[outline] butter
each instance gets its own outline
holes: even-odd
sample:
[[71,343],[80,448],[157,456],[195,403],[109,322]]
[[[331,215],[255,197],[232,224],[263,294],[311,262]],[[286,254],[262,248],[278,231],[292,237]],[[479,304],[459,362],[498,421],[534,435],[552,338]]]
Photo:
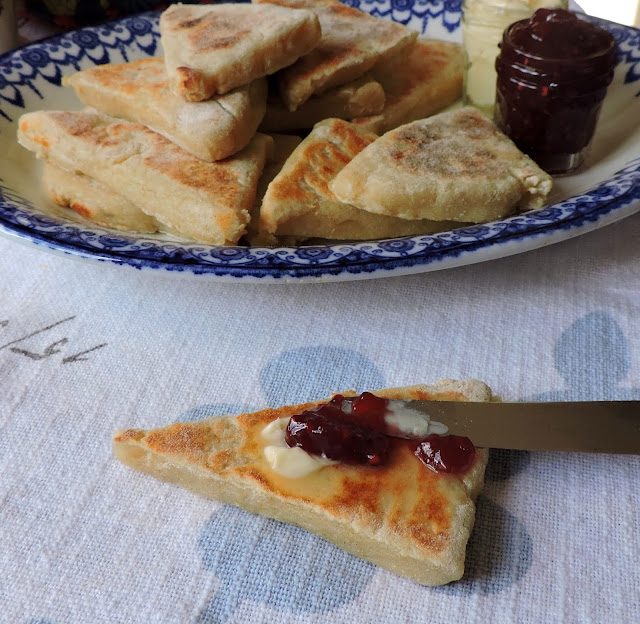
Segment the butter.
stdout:
[[262,431],[261,436],[268,444],[278,446],[287,446],[284,437],[286,428],[290,418],[279,418],[268,424]]
[[463,4],[462,29],[464,47],[467,58],[464,85],[464,103],[477,107],[488,116],[492,117],[495,100],[496,80],[495,62],[504,30],[514,22],[529,18],[538,8],[566,8],[569,0],[466,0]]
[[[300,447],[289,447],[285,439],[285,432],[290,419],[286,417],[277,419],[266,425],[260,434],[266,444],[262,452],[268,464],[274,472],[288,478],[301,478],[322,468],[339,462],[320,456],[308,453]],[[442,435],[446,434],[448,429],[445,425],[436,421],[431,421],[428,415],[409,408],[403,400],[389,400],[386,408],[385,419],[389,434],[396,437],[421,438],[435,433]]]
[[301,478],[326,466],[335,464],[339,462],[322,457],[310,454],[298,447],[289,447],[285,440],[285,432],[290,419],[285,417],[277,419],[268,424],[261,432],[261,436],[267,443],[263,451],[265,459],[273,471],[287,478]]

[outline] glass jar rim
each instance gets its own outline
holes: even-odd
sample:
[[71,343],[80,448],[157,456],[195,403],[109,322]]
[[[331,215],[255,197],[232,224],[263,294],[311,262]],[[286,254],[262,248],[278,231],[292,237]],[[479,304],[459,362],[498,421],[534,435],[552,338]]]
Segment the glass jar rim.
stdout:
[[513,29],[527,19],[512,23],[504,31],[500,47],[507,45],[514,54],[522,58],[530,59],[543,66],[547,63],[568,63],[574,66],[592,63],[613,53],[614,59],[617,57],[616,50],[617,43],[612,35],[608,45],[599,50],[588,55],[575,58],[568,59],[564,57],[540,56],[526,51],[513,43],[510,36]]
[[[559,92],[568,89],[572,89],[579,85],[582,91],[587,92],[597,91],[604,85],[608,86],[612,82],[615,68],[612,64],[602,64],[598,67],[569,65],[564,67],[564,72],[550,70],[544,71],[544,68],[536,67],[513,61],[506,61],[499,55],[495,62],[495,68],[498,76],[503,75],[507,69],[511,77],[508,79],[524,85],[528,85],[534,88],[538,88],[542,85]],[[586,83],[591,84],[591,88],[585,88]]]
[[[525,7],[511,7],[498,4],[485,0],[464,0],[462,6],[462,12],[461,19],[465,22],[471,22],[475,24],[483,24],[487,26],[496,26],[502,29],[517,21],[529,18],[532,14],[531,10]],[[510,21],[503,25],[495,25],[492,20],[497,18],[504,23],[506,18]]]
[[[573,91],[577,85],[581,86],[585,83],[579,80],[568,82],[558,83],[552,82],[543,84],[539,82],[532,81],[520,76],[513,76],[503,79],[503,82],[512,82],[535,90],[543,88],[560,96],[561,95],[568,92],[571,99],[577,99],[590,97],[593,93],[607,89],[611,81],[608,77],[604,83],[600,83],[596,85],[592,85],[587,89],[581,89],[581,93],[577,95]],[[500,83],[500,78],[497,82]],[[613,72],[611,72],[611,79]]]
[[475,4],[481,5],[484,7],[500,9],[511,12],[517,12],[531,14],[534,10],[526,6],[516,6],[505,4],[504,0],[463,0],[462,5],[467,6]]

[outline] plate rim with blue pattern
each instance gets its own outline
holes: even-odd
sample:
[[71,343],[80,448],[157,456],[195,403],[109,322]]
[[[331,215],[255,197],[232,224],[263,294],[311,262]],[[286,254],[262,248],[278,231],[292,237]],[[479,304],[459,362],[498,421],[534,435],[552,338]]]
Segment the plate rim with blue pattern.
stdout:
[[[167,236],[126,233],[102,227],[73,215],[54,213],[20,191],[11,183],[21,176],[4,166],[15,152],[0,161],[0,235],[53,252],[143,270],[211,278],[220,281],[243,282],[323,282],[386,277],[439,270],[506,257],[572,238],[640,212],[640,152],[603,180],[588,189],[543,208],[492,222],[429,235],[410,236],[386,240],[305,245],[297,247],[266,247],[216,246],[178,240]],[[121,62],[159,54],[158,11],[119,19],[96,27],[87,27],[30,44],[0,56],[0,142],[4,145],[15,144],[16,119],[26,111],[49,108],[48,101],[61,87],[61,75],[104,62]],[[415,28],[427,37],[456,40],[460,38],[460,2],[455,0],[405,0],[400,7],[395,0],[350,0],[351,4],[379,16],[394,19]],[[640,114],[640,30],[596,19],[611,31],[617,40],[619,55],[619,74]]]

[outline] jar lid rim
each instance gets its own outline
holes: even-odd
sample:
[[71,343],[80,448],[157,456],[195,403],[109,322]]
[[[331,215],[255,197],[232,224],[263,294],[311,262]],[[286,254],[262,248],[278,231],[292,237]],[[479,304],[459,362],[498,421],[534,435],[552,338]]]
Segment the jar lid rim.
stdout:
[[504,33],[500,46],[502,50],[506,43],[510,50],[519,57],[534,60],[540,64],[553,63],[559,63],[575,65],[582,64],[586,64],[596,60],[603,59],[609,55],[613,57],[614,64],[617,57],[617,48],[615,40],[612,38],[611,42],[607,46],[596,52],[586,55],[574,58],[568,58],[560,56],[541,56],[528,52],[520,47],[513,44],[508,37],[508,29]]

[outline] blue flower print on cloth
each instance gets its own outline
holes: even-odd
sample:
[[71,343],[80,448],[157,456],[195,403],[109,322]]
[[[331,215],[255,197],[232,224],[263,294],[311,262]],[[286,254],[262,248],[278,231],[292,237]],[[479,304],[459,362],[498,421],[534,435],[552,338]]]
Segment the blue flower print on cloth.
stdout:
[[213,597],[197,619],[198,624],[217,624],[228,620],[243,600],[248,599],[280,610],[302,613],[327,612],[344,605],[358,597],[373,575],[374,566],[353,556],[301,529],[252,514],[230,506],[224,506],[211,516],[205,526],[199,539],[198,548],[205,568],[214,572],[221,583]]
[[525,576],[531,567],[533,559],[533,539],[520,520],[484,495],[480,495],[476,502],[476,521],[466,550],[465,571],[463,579],[452,584],[432,589],[431,591],[458,596],[467,596],[474,593],[491,594],[504,590]]
[[624,388],[619,385],[628,377],[631,367],[630,349],[626,337],[617,322],[608,314],[598,310],[581,317],[563,332],[554,349],[554,360],[556,369],[565,381],[566,387],[531,397],[525,400],[544,401],[608,400],[631,400],[640,399],[640,388]]
[[485,483],[490,482],[502,482],[526,470],[531,462],[530,451],[523,451],[500,449],[492,449],[490,455],[490,459],[485,472]]
[[300,403],[330,396],[333,392],[351,390],[358,392],[382,388],[386,385],[384,376],[370,360],[357,352],[345,348],[328,346],[310,346],[283,352],[267,363],[260,375],[261,388],[269,405],[274,406]]
[[201,405],[187,411],[181,414],[177,422],[187,422],[200,420],[215,416],[221,416],[245,413],[255,411],[254,407],[247,405],[231,403],[214,403]]

